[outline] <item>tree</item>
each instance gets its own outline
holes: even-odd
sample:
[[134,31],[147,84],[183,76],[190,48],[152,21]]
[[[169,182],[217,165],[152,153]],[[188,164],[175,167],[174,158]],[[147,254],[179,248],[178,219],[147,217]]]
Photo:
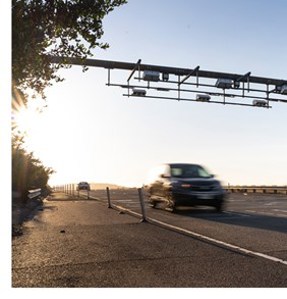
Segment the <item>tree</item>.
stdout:
[[63,64],[51,64],[49,60],[48,55],[76,57],[80,58],[84,61],[87,57],[92,56],[91,50],[96,47],[104,49],[108,48],[108,44],[99,41],[104,33],[102,25],[102,21],[105,16],[115,8],[127,2],[126,0],[12,0],[12,72],[13,86],[25,96],[27,96],[27,91],[32,90],[35,95],[40,95],[45,98],[44,89],[53,83],[64,80],[56,74],[59,69],[67,66]]
[[40,188],[43,190],[46,188],[49,177],[54,171],[49,167],[45,167],[39,159],[35,158],[33,153],[31,151],[30,153],[25,150],[23,146],[23,136],[21,136],[14,134],[12,141],[12,190],[17,191],[21,194],[23,200],[27,199],[26,195],[28,190],[36,188]]
[[[17,109],[26,105],[28,92],[32,91],[33,95],[45,98],[44,90],[54,82],[63,81],[56,73],[61,68],[68,66],[64,63],[56,65],[50,62],[49,55],[56,56],[76,57],[83,60],[92,55],[91,50],[96,47],[104,49],[108,48],[109,44],[100,42],[103,32],[102,21],[104,17],[116,7],[126,3],[126,0],[12,0],[12,99],[13,103],[12,108],[17,114]],[[17,135],[16,130],[12,126],[12,189],[23,194],[32,188],[45,188],[50,175],[53,170],[44,166],[33,154],[26,151],[23,146],[24,140],[23,136]]]

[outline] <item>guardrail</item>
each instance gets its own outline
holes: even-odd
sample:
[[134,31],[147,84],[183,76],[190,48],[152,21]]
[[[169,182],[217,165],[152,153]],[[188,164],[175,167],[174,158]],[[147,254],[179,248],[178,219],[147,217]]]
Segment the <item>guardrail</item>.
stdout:
[[[287,196],[287,186],[232,186],[228,185],[230,186],[226,186],[222,187],[228,192],[233,193],[251,193],[282,194],[286,194]],[[61,191],[68,194],[75,195],[75,189],[76,189],[74,184],[65,184],[67,185],[63,185],[54,187],[54,191]],[[79,192],[78,195],[79,197]]]
[[[55,192],[63,192],[66,194],[70,195],[75,196],[75,191],[74,184],[65,184],[67,185],[56,186],[52,187]],[[145,222],[146,220],[146,216],[143,191],[144,192],[143,188],[136,188],[138,195],[141,212],[141,222]],[[108,208],[114,208],[120,211],[126,211],[128,210],[124,208],[116,205],[112,203],[110,189],[109,187],[106,187],[106,193],[108,205]],[[92,198],[93,199],[99,199],[92,196],[90,196],[90,190],[87,190],[87,192],[81,193],[77,190],[77,195],[78,197],[82,197],[88,199]]]
[[40,188],[38,189],[28,190],[28,198],[31,199],[38,197],[41,195],[42,190]]
[[65,184],[63,185],[58,185],[53,187],[53,190],[57,192],[63,192],[67,194],[74,195],[75,195],[75,191],[79,192],[76,189],[77,184]]
[[238,192],[239,193],[257,193],[276,194],[287,194],[287,187],[285,186],[278,187],[278,186],[235,186],[225,186],[224,189],[229,192],[234,193]]

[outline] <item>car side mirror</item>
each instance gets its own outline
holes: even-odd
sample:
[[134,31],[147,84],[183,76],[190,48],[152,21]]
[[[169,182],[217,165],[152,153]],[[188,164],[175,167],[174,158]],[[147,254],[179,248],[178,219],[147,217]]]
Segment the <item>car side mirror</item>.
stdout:
[[160,177],[163,178],[170,178],[170,176],[166,174],[161,174]]

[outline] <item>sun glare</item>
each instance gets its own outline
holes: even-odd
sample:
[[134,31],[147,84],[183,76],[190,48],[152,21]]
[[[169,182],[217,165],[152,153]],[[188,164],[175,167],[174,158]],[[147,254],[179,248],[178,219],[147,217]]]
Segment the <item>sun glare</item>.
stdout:
[[13,120],[14,124],[20,132],[23,132],[28,134],[32,127],[33,128],[37,123],[37,121],[40,115],[41,109],[39,105],[40,104],[35,102],[35,103],[32,102],[27,104],[27,106],[23,106],[19,109],[15,111],[13,111]]
[[34,111],[30,110],[27,108],[23,108],[14,115],[14,122],[16,127],[19,132],[24,133],[29,135],[29,131],[30,131],[34,124],[35,115]]
[[12,121],[11,125],[13,130],[14,130],[21,135],[25,136],[25,143],[29,144],[29,140],[32,135],[39,125],[39,121],[41,117],[41,112],[44,106],[44,100],[34,99],[29,101],[25,105],[22,99],[18,94],[17,96],[13,98],[12,105]]

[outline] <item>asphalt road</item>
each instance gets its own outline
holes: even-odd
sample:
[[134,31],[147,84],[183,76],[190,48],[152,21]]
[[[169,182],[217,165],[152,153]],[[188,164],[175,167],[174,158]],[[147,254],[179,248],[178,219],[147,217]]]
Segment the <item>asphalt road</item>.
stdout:
[[[287,195],[259,194],[253,194],[231,193],[227,197],[223,213],[217,213],[213,208],[207,207],[185,208],[178,208],[177,213],[167,213],[164,204],[155,209],[149,207],[146,195],[145,198],[146,215],[151,218],[213,238],[248,249],[265,253],[269,253],[279,258],[287,260]],[[136,189],[128,190],[111,190],[111,203],[121,206],[141,214],[141,210],[138,193]],[[90,197],[96,197],[105,200],[106,196],[105,192],[101,191],[92,191]]]
[[[233,194],[228,198],[224,213],[217,213],[210,208],[182,209],[174,213],[167,212],[162,205],[157,210],[146,206],[147,222],[140,222],[140,218],[130,215],[134,211],[140,217],[141,211],[136,189],[111,191],[111,200],[113,205],[124,207],[125,212],[107,208],[106,191],[90,191],[90,199],[68,197],[56,192],[44,205],[43,210],[37,212],[33,219],[25,223],[24,234],[12,241],[12,287],[190,287],[287,287],[287,196]],[[83,191],[82,196],[87,195]]]

